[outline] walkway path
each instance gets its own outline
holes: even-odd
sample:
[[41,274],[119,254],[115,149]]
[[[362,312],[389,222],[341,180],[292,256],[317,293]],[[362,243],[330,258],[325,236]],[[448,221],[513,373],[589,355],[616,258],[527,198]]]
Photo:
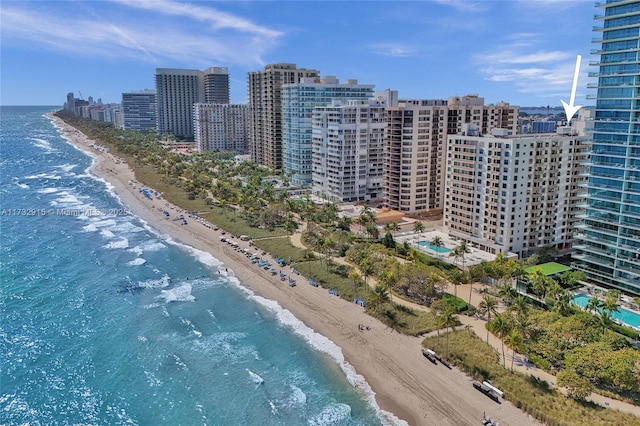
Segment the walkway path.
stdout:
[[[522,355],[516,353],[513,364],[515,371],[544,380],[564,393],[564,389],[556,387],[556,377],[549,373],[525,361]],[[587,399],[599,405],[634,414],[640,417],[640,406],[609,398],[593,392]],[[450,293],[457,293],[464,301],[469,301],[469,294],[471,290],[471,304],[477,306],[485,295],[479,290],[483,287],[478,284],[472,285],[459,285],[455,290],[453,284],[448,284],[447,289]],[[486,319],[479,317],[470,317],[463,315],[458,316],[463,327],[469,326],[481,339],[486,340]],[[428,307],[395,297],[394,302],[413,309],[428,311]],[[497,350],[498,354],[502,359],[502,341],[493,334],[489,333],[489,344]],[[292,244],[299,248],[309,250],[300,240],[304,229],[291,235],[290,239]],[[513,354],[511,350],[505,347],[505,355],[504,364],[510,367]],[[332,258],[332,260],[340,264],[354,266],[343,258]],[[369,285],[375,288],[376,282],[374,277],[369,277]]]

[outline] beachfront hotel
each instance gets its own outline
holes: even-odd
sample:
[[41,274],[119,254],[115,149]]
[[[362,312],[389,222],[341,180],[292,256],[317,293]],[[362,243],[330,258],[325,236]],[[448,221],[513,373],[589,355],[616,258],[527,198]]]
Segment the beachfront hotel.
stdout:
[[313,109],[312,121],[312,138],[313,146],[312,153],[313,177],[312,194],[334,203],[353,202],[369,202],[382,201],[384,196],[383,185],[385,129],[385,111],[387,100],[381,97],[364,100],[334,100],[330,105]]
[[588,182],[586,186],[586,209],[583,222],[579,224],[574,267],[585,272],[589,281],[595,284],[640,295],[640,124],[640,97],[637,92],[640,81],[640,59],[638,53],[640,18],[640,1],[608,1],[595,5],[601,13],[594,18],[600,25],[593,29],[599,37],[593,41],[600,46],[591,53],[601,56],[599,60],[589,64],[598,67],[598,71],[589,74],[597,79],[597,84],[588,86],[597,90],[596,94],[588,97],[596,101],[593,125],[592,150]]
[[303,78],[319,78],[319,71],[302,68],[298,69],[295,64],[286,63],[268,64],[262,71],[248,72],[248,102],[250,114],[249,123],[249,149],[252,160],[256,163],[277,170],[283,170],[282,135],[282,105],[281,92],[283,84],[298,83]]
[[144,89],[146,90],[133,91],[122,94],[123,129],[128,130],[137,130],[143,132],[156,130],[156,107],[157,103],[155,90]]
[[234,152],[240,154],[245,154],[248,150],[248,140],[247,136],[248,120],[248,109],[246,104],[199,103],[194,105],[195,149],[200,152],[205,151],[219,151]]
[[450,236],[467,241],[479,249],[494,254],[507,254],[514,253],[521,257],[526,257],[543,247],[555,246],[560,254],[571,249],[578,214],[581,210],[580,185],[586,178],[586,160],[589,154],[584,136],[578,136],[568,127],[559,128],[562,133],[520,135],[511,136],[503,129],[494,129],[491,136],[483,136],[470,125],[463,134],[448,136],[446,152],[446,170],[443,224]]
[[444,199],[444,166],[446,162],[445,151],[447,136],[453,134],[462,134],[464,125],[474,125],[481,134],[487,134],[494,128],[503,128],[510,134],[515,134],[517,126],[518,107],[505,103],[500,103],[493,105],[484,105],[484,99],[474,94],[462,97],[451,97],[447,100],[400,100],[397,106],[387,107],[386,158],[384,184],[385,200],[389,208],[410,215],[439,216],[443,213]]
[[180,69],[158,68],[155,75],[157,110],[157,129],[159,133],[171,134],[177,138],[190,140],[194,140],[194,130],[193,109],[195,104],[205,102],[229,103],[229,77],[227,68],[221,67],[211,67],[204,71],[189,69]]
[[323,107],[330,104],[332,100],[366,100],[374,96],[374,85],[358,84],[357,80],[349,79],[342,83],[334,76],[326,76],[321,78],[315,77],[302,77],[298,83],[282,84],[282,146],[283,168],[286,173],[290,174],[290,180],[294,185],[306,186],[312,184],[312,115],[314,107]]

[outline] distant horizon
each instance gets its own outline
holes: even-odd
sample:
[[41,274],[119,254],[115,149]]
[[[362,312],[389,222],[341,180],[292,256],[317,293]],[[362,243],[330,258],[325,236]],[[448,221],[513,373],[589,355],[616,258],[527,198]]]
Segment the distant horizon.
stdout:
[[[0,107],[58,107],[63,110],[64,104],[59,105],[37,104],[8,104],[6,105],[0,105]],[[561,105],[555,106],[522,106],[513,104],[521,110],[532,109],[545,109],[556,110],[558,109],[563,110],[563,107]],[[102,104],[122,104],[118,102],[113,102],[105,103]]]
[[230,79],[230,99],[232,103],[247,103],[247,72],[262,71],[265,65],[283,62],[318,70],[321,76],[336,76],[341,81],[355,79],[362,84],[374,84],[376,90],[398,90],[399,98],[436,99],[474,94],[484,98],[487,105],[505,102],[515,105],[556,105],[570,97],[577,54],[583,57],[575,100],[577,105],[588,105],[589,83],[596,80],[587,75],[598,58],[591,54],[595,4],[583,0],[513,1],[379,1],[327,3],[323,2],[195,2],[168,0],[153,2],[98,1],[50,2],[26,1],[4,2],[0,11],[0,53],[2,61],[0,105],[55,105],[66,102],[66,94],[72,91],[77,98],[101,98],[104,103],[121,103],[122,93],[155,87],[154,75],[157,68],[204,69],[217,66],[228,67]]

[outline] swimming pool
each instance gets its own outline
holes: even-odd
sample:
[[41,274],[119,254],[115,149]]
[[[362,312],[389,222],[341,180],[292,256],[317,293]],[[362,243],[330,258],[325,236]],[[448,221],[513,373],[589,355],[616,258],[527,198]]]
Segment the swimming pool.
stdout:
[[432,245],[430,242],[426,241],[420,241],[419,240],[418,245],[422,247],[427,248],[437,253],[442,254],[451,252],[451,250],[445,247],[441,246],[440,247]]
[[[633,327],[640,328],[640,314],[630,311],[621,307],[619,307],[620,312],[613,312],[612,317],[628,325]],[[583,308],[585,308],[591,298],[590,296],[583,294],[579,294],[573,297],[573,301],[575,304]]]

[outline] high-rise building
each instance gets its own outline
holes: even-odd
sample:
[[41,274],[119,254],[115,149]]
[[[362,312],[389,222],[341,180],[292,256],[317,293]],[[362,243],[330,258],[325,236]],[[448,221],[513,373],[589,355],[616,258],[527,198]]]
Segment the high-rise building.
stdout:
[[283,84],[298,83],[302,77],[319,77],[319,70],[297,69],[295,64],[278,63],[265,66],[264,71],[248,72],[248,100],[250,112],[249,147],[252,160],[259,164],[281,171],[283,166],[282,155],[282,114],[281,91]]
[[334,100],[329,106],[313,108],[312,129],[313,148],[312,152],[313,174],[313,194],[335,203],[350,202],[367,202],[382,201],[384,196],[383,186],[385,127],[385,115],[386,99],[375,98],[367,100]]
[[290,180],[296,185],[304,186],[312,184],[312,114],[314,108],[329,105],[333,99],[345,100],[349,99],[360,100],[366,100],[372,97],[374,93],[374,85],[366,85],[360,84],[355,80],[347,80],[341,84],[335,76],[327,76],[320,78],[302,77],[299,83],[282,84],[282,137],[283,167],[285,171],[291,175]]
[[71,111],[75,113],[75,98],[73,92],[69,92],[67,95],[67,100],[64,105],[64,109],[67,110]]
[[157,129],[159,133],[170,134],[181,139],[193,140],[194,136],[193,119],[193,105],[204,100],[204,92],[203,71],[188,69],[177,69],[157,68],[155,77],[157,102]]
[[248,150],[247,138],[248,110],[247,105],[241,104],[199,103],[194,106],[195,138],[195,147],[197,151],[231,151],[245,154]]
[[473,124],[481,134],[487,134],[494,128],[503,128],[510,134],[516,134],[518,108],[507,103],[499,103],[495,105],[484,105],[484,99],[474,94],[462,97],[452,97],[447,100],[400,100],[397,107],[387,107],[387,117],[385,179],[385,200],[390,208],[407,214],[437,216],[442,214],[444,198],[444,166],[446,162],[445,151],[447,135],[461,134],[465,125]]
[[640,295],[640,128],[637,123],[640,118],[640,98],[637,88],[640,84],[640,59],[638,49],[640,41],[640,1],[616,0],[607,0],[596,5],[605,13],[594,18],[603,24],[594,30],[600,36],[596,42],[601,45],[594,53],[600,55],[600,60],[592,64],[600,68],[590,76],[597,78],[595,100],[595,115],[593,121],[592,150],[586,194],[586,207],[584,222],[580,224],[574,266],[585,272],[589,281],[601,285]]
[[125,130],[132,130],[147,131],[156,130],[156,90],[144,89],[146,90],[134,91],[122,94],[122,108]]
[[501,129],[494,129],[495,136],[480,136],[471,127],[462,134],[448,136],[446,164],[445,196],[443,224],[450,235],[464,240],[485,251],[495,254],[516,253],[523,258],[544,247],[555,247],[560,254],[571,249],[580,201],[580,183],[586,179],[586,167],[584,163],[588,155],[584,137],[575,135],[539,134],[509,136]]
[[229,77],[228,68],[226,67],[212,67],[207,69],[203,72],[204,86],[204,93],[205,95],[204,102],[209,103],[228,104],[230,100]]

